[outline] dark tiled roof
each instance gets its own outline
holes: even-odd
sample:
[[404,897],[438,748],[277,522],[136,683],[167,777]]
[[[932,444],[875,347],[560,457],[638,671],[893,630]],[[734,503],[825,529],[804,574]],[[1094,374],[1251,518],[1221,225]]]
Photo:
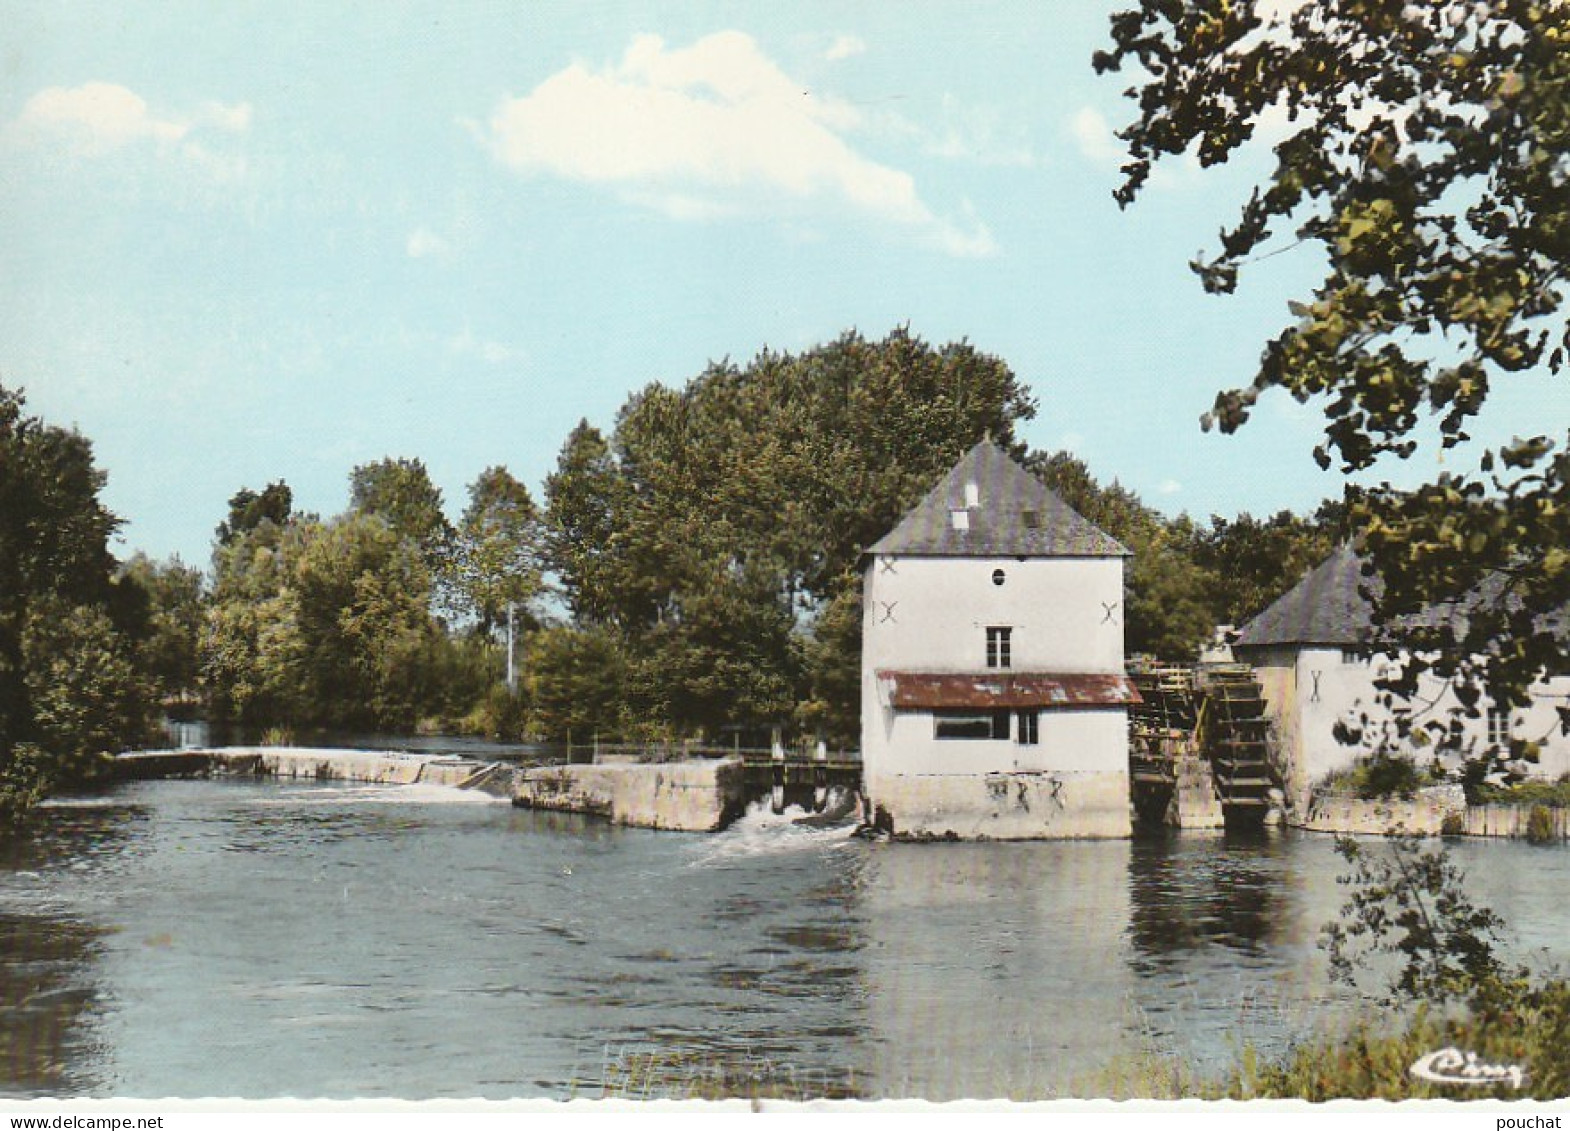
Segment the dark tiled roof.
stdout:
[[[1344,544],[1285,594],[1241,629],[1236,647],[1288,645],[1370,646],[1379,640],[1372,618],[1372,604],[1362,591],[1378,596],[1382,589],[1380,577],[1362,575],[1364,560],[1349,544]],[[1394,629],[1431,628],[1448,624],[1458,636],[1466,632],[1467,608],[1488,606],[1499,599],[1501,580],[1496,576],[1484,579],[1468,600],[1457,602],[1439,602],[1417,612],[1394,618]],[[1550,631],[1561,635],[1566,611],[1539,620]]]
[[1293,587],[1242,628],[1235,645],[1241,647],[1289,644],[1360,645],[1369,637],[1372,625],[1370,602],[1358,591],[1364,580],[1361,573],[1362,560],[1349,545],[1343,545]]
[[971,674],[878,671],[877,678],[888,685],[890,705],[898,709],[1051,707],[1062,708],[1135,704],[1142,701],[1132,681],[1122,674],[998,672]]
[[[866,551],[871,554],[970,557],[1099,557],[1128,556],[1129,550],[1070,508],[1048,488],[990,440],[982,440],[886,535]],[[967,507],[968,484],[976,485],[977,505]],[[955,529],[953,513],[965,512],[966,529]]]

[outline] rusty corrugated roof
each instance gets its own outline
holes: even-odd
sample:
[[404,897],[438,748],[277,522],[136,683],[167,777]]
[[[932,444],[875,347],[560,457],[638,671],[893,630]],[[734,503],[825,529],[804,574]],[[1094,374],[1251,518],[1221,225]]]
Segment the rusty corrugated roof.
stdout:
[[1138,691],[1125,675],[1108,673],[1065,673],[993,672],[974,674],[878,671],[877,680],[888,685],[890,704],[897,709],[996,708],[1028,707],[1059,708],[1130,705],[1141,701]]

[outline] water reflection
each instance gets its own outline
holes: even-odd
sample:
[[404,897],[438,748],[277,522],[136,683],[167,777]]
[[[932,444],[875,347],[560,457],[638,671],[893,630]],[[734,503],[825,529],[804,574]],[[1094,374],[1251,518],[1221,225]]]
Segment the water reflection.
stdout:
[[96,970],[106,929],[82,919],[63,903],[57,888],[73,874],[116,873],[118,861],[145,822],[146,813],[102,798],[87,798],[49,806],[19,829],[0,834],[0,1095],[74,1095],[94,1089],[102,1080],[103,1053],[99,1024],[105,997]]
[[1133,841],[1126,880],[1130,899],[1129,935],[1133,950],[1131,964],[1140,975],[1152,975],[1185,962],[1190,952],[1213,946],[1244,955],[1257,954],[1276,943],[1288,917],[1286,884],[1291,883],[1284,838],[1270,829],[1200,836],[1170,833]]
[[870,856],[862,890],[866,924],[870,1070],[876,1094],[887,1097],[1042,1096],[1088,1069],[1123,1026],[1130,985],[1125,938],[1129,914],[1127,877],[1130,846],[1124,842],[1062,844],[880,845]]
[[86,1068],[91,1060],[87,1053],[94,1040],[88,1021],[98,1006],[99,990],[90,973],[99,932],[82,924],[45,918],[0,914],[0,1043],[0,1095],[79,1094],[97,1082]]
[[[873,844],[757,814],[711,837],[624,829],[580,817],[456,802],[404,789],[230,781],[145,782],[45,810],[31,835],[0,842],[0,1093],[431,1098],[772,1092],[878,1098],[1047,1097],[1095,1093],[1094,1078],[1119,1056],[1148,1049],[1178,1056],[1200,1071],[1223,1072],[1245,1041],[1267,1056],[1355,1007],[1329,990],[1315,936],[1344,896],[1327,838],[1182,834],[1150,841],[1013,844]],[[1463,846],[1480,904],[1499,902],[1524,941],[1567,959],[1560,897],[1570,877],[1570,852],[1489,843]]]

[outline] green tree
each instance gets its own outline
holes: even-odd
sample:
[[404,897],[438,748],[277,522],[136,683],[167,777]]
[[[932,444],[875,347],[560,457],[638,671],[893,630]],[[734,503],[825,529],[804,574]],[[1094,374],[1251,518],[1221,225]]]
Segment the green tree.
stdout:
[[[1252,138],[1267,114],[1285,122],[1273,169],[1225,231],[1216,257],[1194,265],[1208,291],[1231,293],[1244,266],[1282,245],[1316,247],[1325,259],[1325,278],[1304,301],[1291,305],[1297,320],[1265,345],[1257,373],[1247,387],[1220,394],[1205,421],[1230,432],[1244,424],[1259,397],[1273,389],[1323,404],[1328,425],[1314,458],[1354,473],[1418,451],[1425,416],[1434,421],[1439,449],[1463,452],[1491,390],[1517,373],[1563,373],[1570,341],[1564,302],[1570,247],[1570,15],[1563,0],[1439,0],[1416,4],[1331,0],[1270,6],[1203,0],[1145,0],[1112,18],[1113,48],[1093,60],[1098,71],[1140,67],[1139,117],[1120,134],[1130,151],[1119,203],[1133,202],[1161,157],[1193,151],[1206,167],[1226,161]],[[1570,597],[1570,433],[1563,433],[1563,399],[1544,408],[1542,433],[1476,453],[1474,468],[1448,472],[1415,492],[1379,487],[1349,499],[1350,518],[1381,580],[1375,617],[1416,651],[1432,651],[1435,674],[1464,682],[1481,681],[1496,703],[1520,705],[1533,678],[1563,661],[1551,619]],[[1444,601],[1466,606],[1467,617],[1423,627],[1403,615]]]
[[220,546],[228,546],[241,536],[255,529],[265,522],[280,528],[288,522],[292,514],[292,492],[285,481],[281,480],[276,483],[270,484],[259,493],[243,487],[230,499],[228,516],[214,532]]
[[539,512],[526,486],[513,477],[504,466],[485,469],[469,488],[469,504],[460,520],[448,571],[464,605],[478,620],[481,634],[489,634],[495,627],[506,622],[508,606],[519,606],[523,612],[541,591],[541,524]]
[[163,700],[194,699],[200,690],[202,636],[206,627],[207,599],[202,571],[184,565],[177,556],[162,564],[138,552],[120,568],[119,584],[133,588],[146,615],[137,651],[138,667]]
[[1195,530],[1189,543],[1193,559],[1211,574],[1216,589],[1215,604],[1220,623],[1240,625],[1263,610],[1329,554],[1342,537],[1332,516],[1339,508],[1326,505],[1316,516],[1304,518],[1284,509],[1268,519],[1256,519],[1246,512],[1231,520],[1212,516],[1209,527]]
[[856,749],[860,741],[860,707],[861,681],[860,660],[863,608],[859,574],[851,574],[837,587],[796,640],[804,682],[803,696],[797,708],[797,721],[804,732],[820,735],[840,748]]
[[280,723],[323,727],[408,729],[428,706],[441,705],[445,689],[429,676],[441,666],[444,640],[429,614],[432,581],[418,547],[378,517],[352,512],[328,523],[298,518],[281,530],[264,524],[218,551],[219,568],[204,654],[205,672],[219,707],[243,723],[257,725]]
[[[812,718],[842,718],[856,710],[854,685],[822,679],[807,687],[803,636],[811,634],[815,611],[852,599],[859,555],[985,434],[1014,448],[1013,424],[1034,414],[1034,404],[1006,364],[961,342],[934,349],[902,327],[876,342],[853,333],[798,355],[763,351],[747,366],[716,362],[679,391],[654,384],[629,398],[608,441],[585,424],[576,429],[546,490],[549,559],[580,625],[601,624],[618,632],[630,663],[626,699],[644,717],[682,733],[729,723],[763,725],[807,716],[797,705],[831,691],[837,698],[812,707]],[[818,676],[856,663],[860,634],[833,633],[811,652]]]
[[586,741],[597,734],[604,739],[623,735],[623,707],[626,700],[627,662],[617,635],[604,627],[591,626],[582,628],[554,626],[542,629],[530,637],[526,670],[527,695],[533,710],[533,730],[546,739]]
[[23,640],[26,685],[32,713],[30,739],[46,757],[48,783],[51,787],[79,783],[95,777],[107,758],[146,736],[150,694],[138,669],[133,641],[116,628],[103,606],[73,605],[56,596],[36,601],[30,610]]
[[98,499],[106,477],[94,464],[91,445],[84,437],[26,414],[23,394],[0,386],[0,812],[10,815],[53,785],[66,784],[90,769],[97,754],[122,747],[141,737],[147,708],[141,685],[124,666],[131,642],[126,631],[133,609],[112,582],[115,565],[107,541],[120,522]]
[[424,464],[418,459],[389,458],[355,467],[350,476],[350,511],[381,518],[401,537],[412,540],[434,565],[450,541],[453,531],[444,513],[441,492],[432,481]]
[[546,566],[554,573],[559,589],[575,619],[583,624],[604,623],[612,617],[616,583],[609,564],[614,554],[613,542],[629,488],[603,434],[583,420],[572,430],[559,456],[556,470],[546,478],[544,493],[546,503],[544,545]]
[[412,728],[428,701],[422,671],[436,645],[437,630],[429,614],[431,579],[417,547],[376,518],[352,512],[336,521],[308,528],[309,536],[302,541],[292,580],[298,629],[304,642],[312,722],[404,730]]

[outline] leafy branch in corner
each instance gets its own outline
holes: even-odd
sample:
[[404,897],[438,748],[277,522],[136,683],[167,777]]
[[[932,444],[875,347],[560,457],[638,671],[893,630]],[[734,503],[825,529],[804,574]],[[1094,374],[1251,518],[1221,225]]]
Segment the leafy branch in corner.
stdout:
[[1494,911],[1475,905],[1466,894],[1463,874],[1443,847],[1426,851],[1419,836],[1396,834],[1375,850],[1349,837],[1337,837],[1336,850],[1352,869],[1337,880],[1351,890],[1337,921],[1325,925],[1320,944],[1328,952],[1332,979],[1354,986],[1384,954],[1401,960],[1379,1000],[1389,1004],[1466,1000],[1511,976],[1495,951],[1504,922]]

